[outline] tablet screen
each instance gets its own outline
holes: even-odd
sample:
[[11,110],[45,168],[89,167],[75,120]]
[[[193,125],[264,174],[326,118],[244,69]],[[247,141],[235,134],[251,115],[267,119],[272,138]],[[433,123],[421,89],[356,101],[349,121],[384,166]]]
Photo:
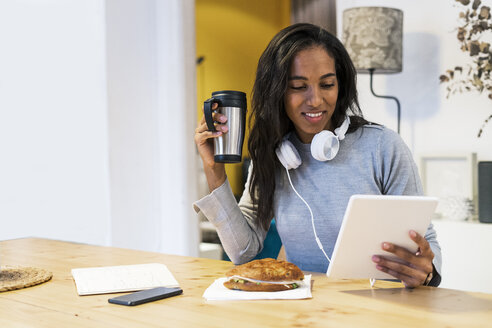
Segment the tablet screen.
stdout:
[[409,230],[414,230],[424,237],[438,202],[437,198],[421,196],[366,195],[352,195],[349,201],[335,246],[327,273],[327,277],[354,279],[364,278],[385,279],[394,279],[394,277],[376,269],[376,265],[372,260],[372,255],[392,256],[392,254],[382,250],[381,246],[383,242],[390,242],[406,248],[412,252],[417,252],[418,246],[409,238]]

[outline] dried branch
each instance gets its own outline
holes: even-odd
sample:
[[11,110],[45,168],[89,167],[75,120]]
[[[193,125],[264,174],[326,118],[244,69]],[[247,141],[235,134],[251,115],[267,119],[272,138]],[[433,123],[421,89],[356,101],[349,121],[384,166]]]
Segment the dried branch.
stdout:
[[[488,98],[492,100],[492,49],[489,42],[485,42],[480,39],[484,33],[488,32],[492,33],[492,19],[490,7],[483,5],[481,0],[455,0],[465,7],[459,14],[459,25],[457,31],[457,37],[462,51],[468,53],[471,59],[472,63],[464,66],[468,69],[466,71],[463,66],[456,66],[452,69],[448,69],[444,74],[440,75],[440,83],[446,83],[448,92],[447,97],[458,92],[460,93],[474,90],[488,94]],[[477,137],[481,137],[484,125],[490,121],[491,115],[484,122]]]

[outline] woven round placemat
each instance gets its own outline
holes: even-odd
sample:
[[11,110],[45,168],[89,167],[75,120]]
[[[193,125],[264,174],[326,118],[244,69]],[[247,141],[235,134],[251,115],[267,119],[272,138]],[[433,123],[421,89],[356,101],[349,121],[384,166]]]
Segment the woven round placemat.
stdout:
[[18,289],[24,288],[40,284],[49,280],[52,278],[52,273],[46,270],[38,268],[30,267],[21,267],[5,266],[0,268],[0,292],[3,292]]

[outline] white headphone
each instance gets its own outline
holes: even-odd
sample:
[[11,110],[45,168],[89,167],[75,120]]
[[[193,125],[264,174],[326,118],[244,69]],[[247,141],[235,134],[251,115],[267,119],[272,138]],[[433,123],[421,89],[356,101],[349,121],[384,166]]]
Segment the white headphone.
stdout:
[[[344,139],[350,124],[350,120],[348,116],[346,116],[341,126],[335,129],[334,133],[328,130],[324,130],[315,135],[311,143],[311,153],[314,158],[320,161],[325,161],[333,159],[339,151],[339,141]],[[276,150],[276,154],[281,164],[285,167],[288,179],[292,188],[298,197],[302,200],[309,210],[311,216],[311,220],[314,236],[319,248],[330,263],[332,262],[324,250],[324,249],[317,235],[314,221],[314,217],[311,208],[301,195],[297,192],[292,183],[289,172],[290,169],[295,169],[301,165],[302,161],[298,152],[292,143],[287,139],[288,135],[287,134],[282,142]]]
[[[319,161],[327,161],[333,159],[339,151],[339,141],[344,139],[350,124],[350,118],[346,116],[341,126],[335,129],[334,133],[328,130],[324,130],[315,135],[311,143],[311,153],[313,157]],[[288,139],[288,134],[276,150],[276,154],[280,162],[287,170],[291,169],[295,169],[301,165],[302,161],[298,152],[292,143]]]

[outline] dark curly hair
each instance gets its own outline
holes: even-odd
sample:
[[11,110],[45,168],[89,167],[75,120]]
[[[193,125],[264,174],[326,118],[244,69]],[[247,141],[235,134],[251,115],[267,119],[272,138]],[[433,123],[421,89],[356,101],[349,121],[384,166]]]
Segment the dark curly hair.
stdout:
[[351,122],[348,132],[349,134],[368,122],[364,119],[358,102],[356,86],[356,70],[344,46],[335,36],[318,26],[305,23],[301,23],[287,27],[275,35],[259,59],[252,97],[252,109],[250,115],[250,134],[248,142],[248,148],[253,167],[249,191],[257,210],[256,223],[267,229],[273,216],[273,203],[275,188],[275,171],[282,167],[275,154],[275,149],[281,142],[283,137],[294,128],[292,123],[285,112],[284,95],[287,89],[290,66],[296,54],[303,50],[317,46],[323,47],[334,60],[339,90],[336,107],[332,119],[334,126],[340,126],[345,116],[351,113]]

